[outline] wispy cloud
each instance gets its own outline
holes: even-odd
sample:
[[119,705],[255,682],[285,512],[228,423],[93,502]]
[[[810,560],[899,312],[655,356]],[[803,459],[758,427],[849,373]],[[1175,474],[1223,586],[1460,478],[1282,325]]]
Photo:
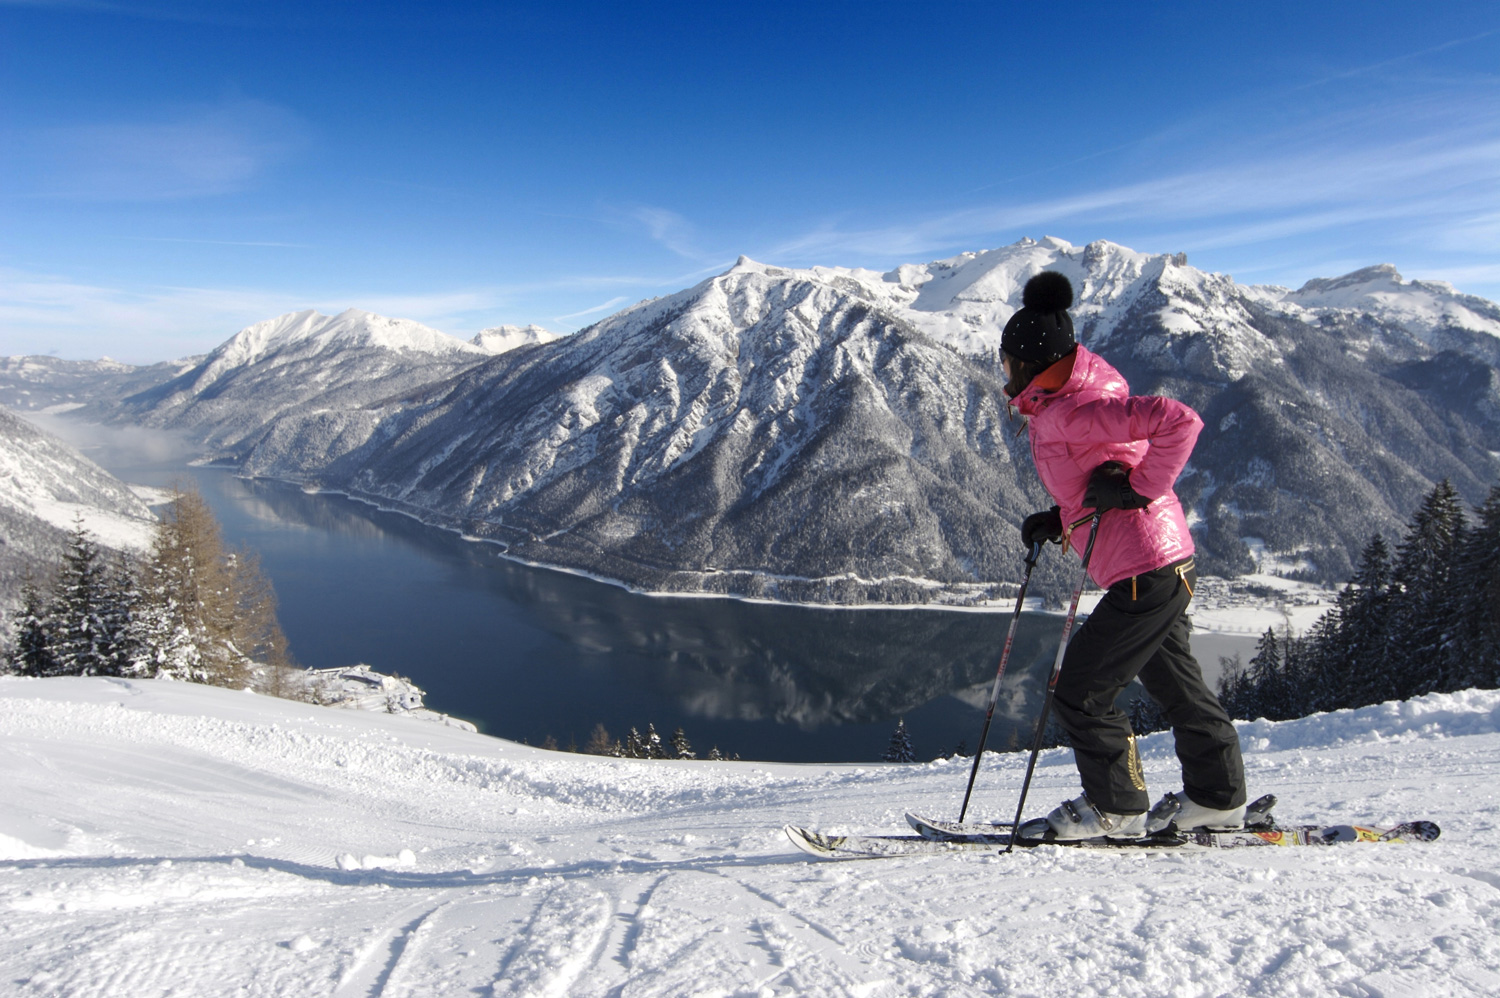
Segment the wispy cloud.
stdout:
[[1500,210],[1500,124],[1495,117],[1382,142],[1350,140],[1350,133],[1359,131],[1347,121],[1322,143],[1304,135],[1241,160],[1132,183],[1086,189],[1064,196],[1009,202],[1000,201],[909,220],[905,224],[860,229],[829,220],[771,249],[771,259],[818,260],[850,254],[891,258],[979,244],[1000,234],[1036,233],[1048,226],[1105,229],[1124,223],[1149,222],[1154,228],[1193,227],[1198,246],[1244,245],[1272,238],[1314,232],[1373,218],[1404,219],[1424,227],[1453,225]]
[[703,254],[694,243],[694,227],[684,216],[668,209],[654,206],[642,205],[629,210],[628,215],[636,222],[644,225],[652,239],[674,253],[687,259],[702,260]]
[[377,293],[346,289],[328,289],[312,294],[282,289],[157,286],[130,288],[104,286],[59,275],[0,268],[0,355],[56,352],[71,358],[94,358],[105,355],[131,362],[147,362],[205,352],[248,324],[309,307],[330,315],[354,307],[384,315],[415,320],[455,336],[465,337],[483,328],[507,322],[525,322],[524,315],[548,315],[544,308],[585,300],[603,290],[635,290],[636,294],[616,294],[602,304],[556,317],[552,322],[562,324],[615,309],[648,294],[677,290],[699,279],[703,274],[657,276],[621,274],[565,275],[545,280],[407,294]]
[[307,128],[300,118],[285,108],[258,100],[236,99],[212,105],[187,108],[154,120],[67,125],[8,135],[13,157],[29,175],[29,192],[45,196],[97,201],[162,201],[221,195],[245,189],[259,179],[268,168],[289,156],[306,140]]
[[133,362],[144,362],[201,352],[249,323],[287,311],[287,297],[257,290],[154,287],[135,291],[74,281],[65,277],[0,269],[0,327],[8,331],[0,341],[0,353],[56,352],[68,357],[95,357],[106,355]]
[[1500,285],[1500,263],[1490,263],[1477,265],[1437,268],[1420,268],[1404,276],[1427,280],[1440,280],[1447,281],[1461,288],[1479,285]]
[[554,322],[568,322],[572,320],[616,309],[630,301],[629,296],[616,296],[608,301],[587,309],[565,315],[554,317]]
[[1485,39],[1496,34],[1499,29],[1481,32],[1475,35],[1452,39],[1443,43],[1331,74],[1292,87],[1287,90],[1288,94],[1324,86],[1328,84],[1373,74],[1435,54]]

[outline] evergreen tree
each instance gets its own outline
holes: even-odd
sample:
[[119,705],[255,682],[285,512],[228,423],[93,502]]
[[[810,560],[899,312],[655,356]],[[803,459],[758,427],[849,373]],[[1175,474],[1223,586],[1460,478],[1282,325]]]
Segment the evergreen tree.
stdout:
[[1337,605],[1338,621],[1337,642],[1327,655],[1325,666],[1331,673],[1329,685],[1333,685],[1337,674],[1344,676],[1342,696],[1334,697],[1330,707],[1353,707],[1385,701],[1394,689],[1392,653],[1394,591],[1392,587],[1390,551],[1382,535],[1376,532],[1364,549],[1355,577],[1340,593]]
[[1218,700],[1230,718],[1250,720],[1252,711],[1251,696],[1247,670],[1242,661],[1240,656],[1237,652],[1232,658],[1220,657],[1221,673],[1217,693]]
[[1248,687],[1246,701],[1241,707],[1247,711],[1247,718],[1252,720],[1260,718],[1276,719],[1282,663],[1281,645],[1273,628],[1268,628],[1257,643],[1257,651],[1248,664],[1247,671]]
[[693,751],[682,727],[677,727],[674,732],[671,741],[672,757],[679,759],[695,759],[697,754]]
[[643,740],[643,757],[653,759],[663,759],[668,758],[668,752],[659,733],[655,729],[653,723],[648,722],[647,732]]
[[633,725],[627,734],[624,745],[624,756],[629,759],[645,758],[645,742],[639,731]]
[[1451,685],[1454,689],[1475,686],[1494,688],[1500,685],[1500,485],[1491,488],[1485,503],[1475,510],[1476,524],[1469,532],[1457,567],[1456,608],[1459,621],[1455,669]]
[[914,762],[916,757],[905,726],[904,719],[898,719],[898,723],[892,735],[887,750],[884,756],[884,761],[902,763]]
[[130,607],[126,605],[127,593],[119,583],[118,574],[110,572],[100,548],[79,520],[71,531],[55,587],[52,614],[56,628],[52,651],[55,661],[54,674],[87,676],[98,675],[118,675],[129,656],[128,650]]
[[32,577],[28,574],[23,581],[21,593],[22,603],[17,630],[13,667],[19,675],[39,677],[58,674],[54,649],[57,625],[51,614],[50,600],[46,599]]
[[1168,727],[1159,705],[1143,689],[1129,702],[1128,718],[1132,730],[1137,736],[1163,730]]
[[1459,624],[1455,603],[1454,560],[1463,543],[1464,515],[1457,493],[1445,478],[1425,497],[1398,549],[1391,575],[1396,596],[1393,625],[1401,640],[1393,648],[1393,697],[1403,699],[1440,687],[1451,670]]
[[1303,669],[1303,702],[1308,712],[1330,711],[1346,706],[1347,685],[1338,653],[1341,618],[1339,608],[1335,606],[1320,617],[1309,631],[1303,643],[1304,652]]

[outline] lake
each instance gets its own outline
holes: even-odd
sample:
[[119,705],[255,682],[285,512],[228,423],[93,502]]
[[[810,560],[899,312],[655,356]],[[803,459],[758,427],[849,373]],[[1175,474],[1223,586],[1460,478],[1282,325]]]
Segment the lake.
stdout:
[[[410,678],[426,691],[427,706],[472,721],[489,734],[534,743],[584,744],[597,723],[617,738],[652,723],[665,740],[680,726],[701,757],[714,748],[746,758],[781,761],[880,761],[898,718],[903,718],[920,760],[976,744],[1010,613],[915,609],[826,609],[722,599],[648,596],[568,573],[508,562],[491,546],[334,494],[311,494],[284,482],[239,479],[227,470],[185,467],[179,455],[158,450],[143,460],[139,434],[85,446],[91,457],[127,481],[159,486],[190,479],[218,515],[228,542],[255,550],[280,599],[279,617],[298,663],[317,668],[361,663]],[[1062,624],[1059,615],[1024,614],[989,742],[993,749],[1028,745]],[[49,423],[81,442],[78,428]]]

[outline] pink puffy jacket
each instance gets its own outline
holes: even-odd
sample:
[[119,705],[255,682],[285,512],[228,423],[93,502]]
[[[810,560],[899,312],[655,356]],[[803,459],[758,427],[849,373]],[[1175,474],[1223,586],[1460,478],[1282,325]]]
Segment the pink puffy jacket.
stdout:
[[[1061,509],[1064,525],[1093,513],[1081,503],[1092,471],[1103,462],[1116,461],[1131,468],[1130,481],[1133,490],[1154,500],[1145,509],[1105,511],[1088,573],[1102,587],[1191,557],[1195,549],[1180,502],[1171,486],[1186,465],[1203,424],[1199,416],[1184,403],[1158,396],[1131,396],[1124,378],[1102,358],[1079,345],[1071,374],[1061,388],[1051,390],[1034,381],[1011,402],[1027,417],[1033,458],[1042,482]],[[1084,526],[1073,548],[1082,555]]]

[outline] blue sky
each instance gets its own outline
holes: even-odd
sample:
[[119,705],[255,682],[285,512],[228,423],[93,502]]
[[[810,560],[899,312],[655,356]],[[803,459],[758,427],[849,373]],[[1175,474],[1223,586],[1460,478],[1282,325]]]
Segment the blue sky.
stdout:
[[505,322],[571,331],[639,299],[672,292],[729,267],[740,253],[772,264],[890,267],[1052,234],[1078,244],[1102,238],[1148,252],[1188,252],[1192,264],[1249,282],[1293,285],[1379,262],[1500,299],[1500,4],[1172,3],[839,2],[650,4],[122,0],[0,0],[0,351],[147,362],[206,351],[248,323],[300,308],[359,308],[419,320],[459,336]]

